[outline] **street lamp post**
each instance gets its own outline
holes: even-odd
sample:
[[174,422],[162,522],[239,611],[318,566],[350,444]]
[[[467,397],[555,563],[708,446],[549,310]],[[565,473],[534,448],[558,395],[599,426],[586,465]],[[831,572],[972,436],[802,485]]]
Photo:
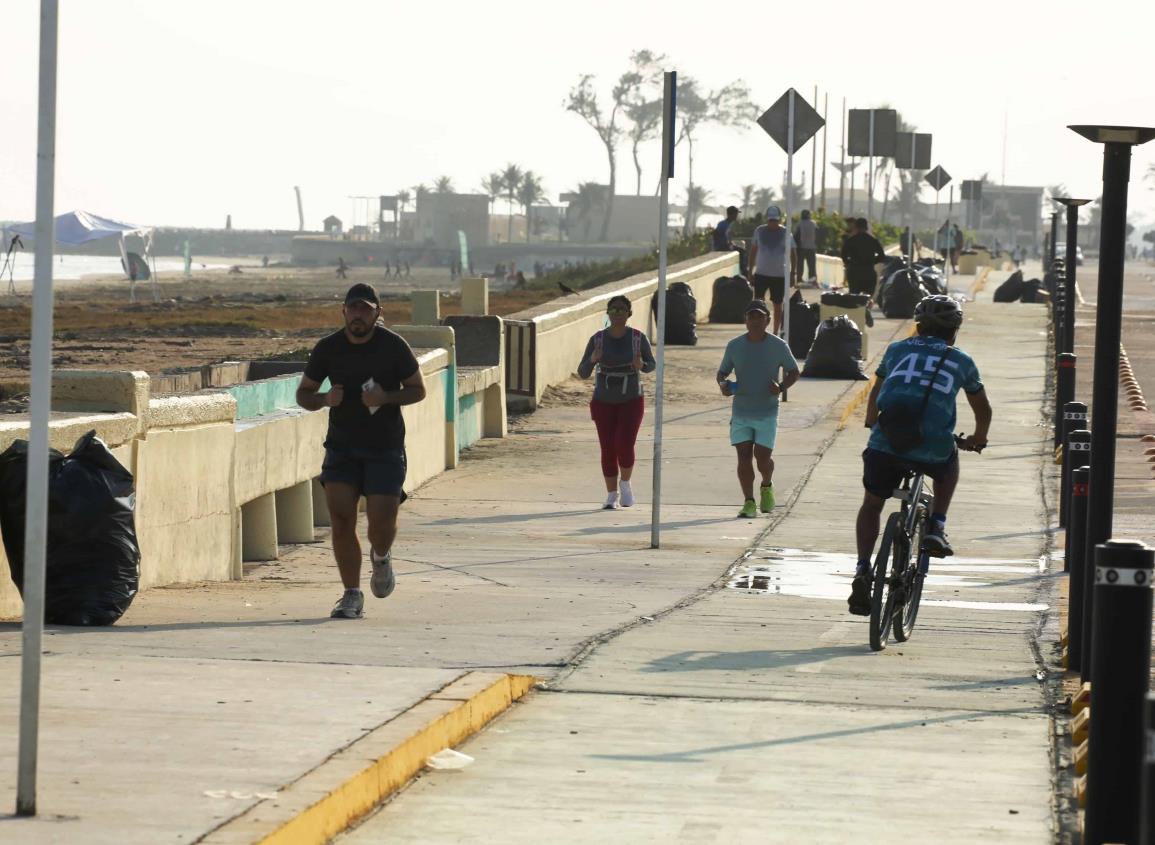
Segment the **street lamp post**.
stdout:
[[[1112,530],[1119,359],[1120,355],[1127,198],[1132,147],[1155,139],[1155,128],[1077,125],[1068,127],[1087,139],[1104,145],[1103,188],[1093,383],[1091,469],[1086,535],[1087,561],[1093,561],[1096,547],[1110,540]],[[1128,841],[1133,833],[1131,820],[1138,818],[1138,807],[1133,804],[1134,797],[1120,792],[1101,794],[1093,805],[1090,799],[1096,778],[1093,762],[1088,774],[1088,803],[1084,836],[1088,842]],[[1096,712],[1098,719],[1111,719],[1113,714]]]
[[1060,212],[1056,211],[1052,213],[1050,242],[1049,259],[1046,270],[1053,273],[1057,250],[1057,238]]
[[1063,343],[1063,350],[1074,353],[1074,342],[1076,311],[1076,262],[1078,218],[1078,209],[1083,205],[1090,203],[1090,199],[1062,198],[1055,198],[1066,207],[1066,221],[1067,225],[1065,267],[1066,274],[1065,289],[1066,297],[1064,302],[1065,312],[1064,328],[1066,336]]

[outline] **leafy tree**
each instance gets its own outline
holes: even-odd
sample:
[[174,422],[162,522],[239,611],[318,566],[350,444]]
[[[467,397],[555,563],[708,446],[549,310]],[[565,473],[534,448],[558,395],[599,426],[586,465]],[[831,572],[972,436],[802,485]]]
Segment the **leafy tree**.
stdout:
[[454,192],[454,188],[451,177],[443,175],[436,178],[434,185],[434,192],[441,194],[452,193]]
[[756,190],[754,194],[753,204],[756,213],[760,213],[764,212],[766,208],[777,200],[777,195],[775,190],[771,187],[764,187]]
[[623,90],[623,112],[630,122],[629,135],[632,157],[636,172],[636,195],[641,196],[642,167],[639,155],[639,145],[660,135],[662,121],[663,91],[663,77],[661,67],[666,61],[666,56],[640,49],[631,55],[631,69],[619,80]]
[[749,213],[749,209],[754,200],[756,188],[753,184],[750,184],[741,186],[740,191],[740,207],[741,215],[745,216]]
[[514,205],[519,188],[520,189],[524,174],[520,167],[510,162],[501,173],[502,187],[505,193],[508,205],[508,224],[507,241],[512,243],[512,220]]
[[411,200],[412,196],[408,189],[403,189],[397,192],[397,199],[399,206],[401,212],[405,211]]
[[758,116],[758,109],[751,100],[748,87],[740,80],[728,84],[719,89],[707,91],[693,78],[685,77],[678,85],[678,113],[681,124],[676,143],[686,142],[688,153],[687,186],[693,187],[693,149],[696,131],[705,125],[712,124],[721,126],[746,127]]
[[523,176],[516,197],[523,207],[526,218],[526,242],[530,241],[532,221],[532,205],[544,198],[544,188],[541,179],[531,171],[526,171]]
[[1070,196],[1067,186],[1063,182],[1047,187],[1047,192],[1053,205],[1056,210],[1062,208],[1062,205],[1055,200],[1059,197],[1065,198]]
[[481,190],[489,199],[491,209],[490,214],[494,213],[492,207],[497,198],[503,195],[505,189],[501,172],[493,172],[484,178],[481,183]]
[[609,189],[600,240],[607,241],[612,212],[614,195],[616,190],[616,149],[624,130],[618,123],[618,118],[630,93],[635,87],[634,77],[628,71],[614,87],[611,94],[611,103],[608,116],[603,110],[594,87],[594,76],[590,74],[581,75],[576,86],[570,91],[565,104],[566,109],[578,115],[595,131],[605,148],[609,167]]
[[593,182],[584,182],[579,184],[576,190],[572,192],[574,196],[567,209],[567,220],[572,215],[572,222],[581,225],[583,233],[583,242],[589,242],[591,229],[594,216],[605,207],[604,192],[603,187]]

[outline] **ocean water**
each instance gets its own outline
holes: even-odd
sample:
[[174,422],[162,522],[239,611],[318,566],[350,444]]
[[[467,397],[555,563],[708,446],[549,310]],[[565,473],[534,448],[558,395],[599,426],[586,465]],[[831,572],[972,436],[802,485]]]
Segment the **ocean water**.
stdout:
[[[53,261],[53,277],[55,281],[74,281],[89,276],[116,276],[128,281],[122,270],[119,256],[65,255],[57,255]],[[11,258],[11,267],[4,267],[5,257],[0,252],[0,267],[4,268],[0,281],[1,292],[7,289],[10,268],[19,292],[21,288],[20,282],[31,283],[34,273],[33,254],[29,251],[15,253]],[[155,269],[160,278],[182,273],[184,268],[184,258],[166,257],[155,259]],[[228,265],[218,264],[204,264],[205,269],[225,269]],[[195,270],[203,269],[201,263],[194,259],[193,266]]]

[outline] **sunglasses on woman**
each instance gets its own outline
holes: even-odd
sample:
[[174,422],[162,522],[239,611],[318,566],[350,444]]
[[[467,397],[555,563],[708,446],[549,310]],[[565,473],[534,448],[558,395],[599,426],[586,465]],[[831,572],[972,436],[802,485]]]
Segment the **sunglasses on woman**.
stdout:
[[630,309],[623,307],[612,307],[607,309],[607,314],[631,314]]

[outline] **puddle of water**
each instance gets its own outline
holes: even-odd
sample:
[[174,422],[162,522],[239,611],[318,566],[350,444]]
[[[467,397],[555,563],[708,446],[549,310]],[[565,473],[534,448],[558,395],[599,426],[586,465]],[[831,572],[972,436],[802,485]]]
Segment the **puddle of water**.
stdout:
[[[727,588],[750,594],[791,596],[805,598],[845,601],[856,566],[856,554],[823,552],[767,547],[756,547],[748,551],[744,562],[733,570],[727,583]],[[981,579],[995,574],[1024,575],[1039,574],[1037,560],[968,558],[960,557],[933,561],[925,584],[923,603],[965,609],[1035,612],[1047,609],[1047,605],[1016,602],[990,602],[930,598],[937,593],[990,586],[996,582]]]

